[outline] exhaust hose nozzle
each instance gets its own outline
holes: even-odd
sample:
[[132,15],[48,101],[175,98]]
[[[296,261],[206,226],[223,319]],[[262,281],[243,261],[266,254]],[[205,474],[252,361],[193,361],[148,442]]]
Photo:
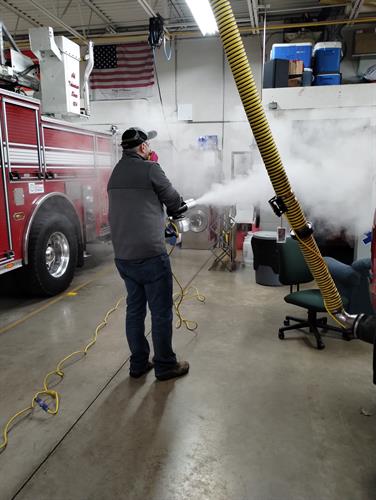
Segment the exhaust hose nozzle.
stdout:
[[194,199],[190,199],[186,201],[185,204],[187,208],[187,210],[194,207],[195,205],[196,207],[197,201]]
[[180,216],[181,215],[191,208],[192,208],[197,204],[196,200],[192,199],[188,199],[190,200],[185,201],[181,207],[177,210],[176,215]]
[[356,315],[347,313],[343,308],[341,311],[333,313],[334,317],[342,324],[344,329],[349,329],[353,330],[356,323],[359,317],[359,315],[355,314]]

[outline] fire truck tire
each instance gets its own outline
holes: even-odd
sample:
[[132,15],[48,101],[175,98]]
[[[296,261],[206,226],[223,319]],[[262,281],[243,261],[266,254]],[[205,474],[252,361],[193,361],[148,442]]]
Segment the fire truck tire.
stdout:
[[65,290],[70,284],[73,278],[78,258],[78,243],[74,225],[65,215],[57,214],[45,213],[39,215],[32,226],[29,241],[29,263],[27,267],[28,279],[28,286],[30,291],[33,295],[44,296],[53,296]]

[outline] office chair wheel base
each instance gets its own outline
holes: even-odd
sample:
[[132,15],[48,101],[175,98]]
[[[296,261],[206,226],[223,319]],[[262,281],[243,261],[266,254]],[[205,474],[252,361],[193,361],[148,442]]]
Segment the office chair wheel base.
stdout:
[[291,325],[290,324],[290,321],[286,319],[284,321],[284,325],[287,326]]
[[323,342],[319,341],[317,343],[317,348],[318,350],[322,350],[325,349],[325,344]]
[[278,336],[280,340],[284,340],[285,339],[285,335],[284,332],[279,331]]

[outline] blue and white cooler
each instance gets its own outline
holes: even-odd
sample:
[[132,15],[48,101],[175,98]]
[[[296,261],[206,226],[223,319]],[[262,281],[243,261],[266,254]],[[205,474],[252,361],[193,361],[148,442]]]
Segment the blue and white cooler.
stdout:
[[315,76],[313,84],[314,86],[331,85],[340,85],[341,83],[341,74],[339,73],[330,73],[326,74],[320,74]]
[[287,44],[279,43],[273,44],[270,57],[272,59],[299,60],[303,61],[304,68],[312,68],[312,55],[313,47],[312,43],[306,43],[285,43]]
[[314,68],[315,78],[313,84],[317,86],[324,85],[341,85],[341,79],[340,66],[341,60],[342,46],[341,42],[333,41],[335,42],[320,42],[316,44],[313,51],[314,61]]
[[340,67],[342,47],[342,43],[337,41],[333,42],[320,42],[316,44],[313,50],[315,75],[327,74],[331,74],[340,73]]

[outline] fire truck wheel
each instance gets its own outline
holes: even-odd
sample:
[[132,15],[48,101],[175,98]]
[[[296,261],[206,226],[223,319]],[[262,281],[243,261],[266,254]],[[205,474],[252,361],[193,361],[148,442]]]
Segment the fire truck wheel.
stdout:
[[65,215],[46,213],[40,215],[33,224],[30,235],[29,244],[29,264],[27,269],[29,276],[28,282],[32,295],[52,296],[65,290],[72,281],[77,263],[78,253],[78,247],[76,234],[74,225]]

